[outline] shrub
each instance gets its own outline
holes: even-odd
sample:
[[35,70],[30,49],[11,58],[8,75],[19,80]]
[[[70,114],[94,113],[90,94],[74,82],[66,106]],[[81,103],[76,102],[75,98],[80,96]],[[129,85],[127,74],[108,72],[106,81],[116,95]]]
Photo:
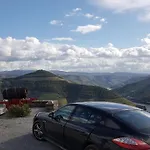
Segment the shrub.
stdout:
[[14,105],[10,106],[9,110],[8,111],[9,116],[12,117],[24,117],[29,115],[31,111],[29,107],[29,105],[25,104],[21,105]]
[[59,107],[61,107],[67,104],[68,103],[66,98],[62,98],[64,99],[59,99],[58,102]]

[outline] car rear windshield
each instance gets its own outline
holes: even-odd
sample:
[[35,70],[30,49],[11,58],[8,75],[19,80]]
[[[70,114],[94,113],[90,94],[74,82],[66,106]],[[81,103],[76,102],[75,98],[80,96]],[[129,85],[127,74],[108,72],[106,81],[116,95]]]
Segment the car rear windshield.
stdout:
[[150,133],[150,113],[146,112],[147,111],[135,110],[130,110],[128,111],[123,111],[115,114],[115,118],[116,117],[121,120],[126,124],[144,133]]

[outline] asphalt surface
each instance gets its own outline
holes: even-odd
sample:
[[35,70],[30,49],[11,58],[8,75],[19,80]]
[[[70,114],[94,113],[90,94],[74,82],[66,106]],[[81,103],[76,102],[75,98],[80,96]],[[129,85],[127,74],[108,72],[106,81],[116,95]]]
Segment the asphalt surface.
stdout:
[[32,121],[34,114],[35,114],[39,111],[42,111],[40,110],[36,108],[37,109],[32,109],[32,112],[30,116],[25,118],[9,119],[4,116],[0,116],[0,150],[60,150],[60,149],[48,142],[40,142],[35,139],[32,135]]
[[[32,124],[32,120],[34,115],[38,112],[44,110],[39,109],[35,108],[37,109],[32,109],[32,112],[30,116],[25,118],[9,119],[4,116],[0,116],[0,150],[61,150],[54,145],[48,142],[40,142],[35,139],[32,135],[32,130],[31,132]],[[150,110],[150,106],[146,108],[148,108],[149,112]]]

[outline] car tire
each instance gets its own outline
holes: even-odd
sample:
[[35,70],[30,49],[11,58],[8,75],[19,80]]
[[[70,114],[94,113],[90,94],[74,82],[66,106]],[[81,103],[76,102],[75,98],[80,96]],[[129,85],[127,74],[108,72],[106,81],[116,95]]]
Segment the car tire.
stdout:
[[38,121],[34,122],[34,123],[32,127],[32,133],[35,138],[40,141],[45,141],[44,137],[43,126],[42,122]]
[[98,147],[92,144],[90,145],[89,145],[83,150],[100,150],[97,148]]

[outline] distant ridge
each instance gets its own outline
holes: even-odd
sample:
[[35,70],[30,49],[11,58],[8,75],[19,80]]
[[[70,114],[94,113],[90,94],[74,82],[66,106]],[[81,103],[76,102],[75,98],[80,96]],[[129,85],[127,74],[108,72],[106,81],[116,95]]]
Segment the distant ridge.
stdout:
[[[56,76],[57,74],[57,80],[59,75],[59,79],[61,79],[63,78],[68,81],[80,84],[88,85],[97,86],[103,87],[109,89],[113,89],[125,86],[127,84],[135,83],[136,82],[145,79],[149,74],[136,73],[116,72],[112,73],[94,72],[67,72],[56,70],[52,70],[49,72],[48,70],[47,72],[52,74]],[[3,78],[13,78],[25,75],[26,74],[32,73],[36,71],[36,70],[13,70],[11,71],[1,71],[0,74],[0,79]],[[47,77],[48,78],[50,78],[51,75],[48,74],[49,77]],[[39,71],[46,71],[44,70],[37,70]],[[45,72],[41,73],[44,74],[44,73]],[[54,78],[53,76],[52,78]],[[41,78],[42,80],[42,77]],[[46,76],[45,78],[46,79]]]
[[19,78],[28,78],[33,77],[31,78],[38,77],[54,77],[58,76],[48,71],[42,70],[37,70],[37,71],[29,73],[30,74],[26,74],[22,76],[16,77]]
[[142,103],[150,103],[150,76],[148,77],[147,78],[142,80],[135,83],[129,84],[124,86],[120,88],[114,89],[114,92],[116,92],[125,97],[131,100]]
[[42,70],[38,70],[36,71],[28,74],[15,78],[11,78],[3,79],[1,85],[2,89],[10,87],[26,87],[29,91],[29,97],[35,97],[39,99],[59,99],[66,98],[68,102],[85,101],[109,101],[113,101],[121,103],[132,104],[131,102],[121,97],[115,93],[104,88],[96,86],[90,86],[73,83],[66,80],[50,72]]

